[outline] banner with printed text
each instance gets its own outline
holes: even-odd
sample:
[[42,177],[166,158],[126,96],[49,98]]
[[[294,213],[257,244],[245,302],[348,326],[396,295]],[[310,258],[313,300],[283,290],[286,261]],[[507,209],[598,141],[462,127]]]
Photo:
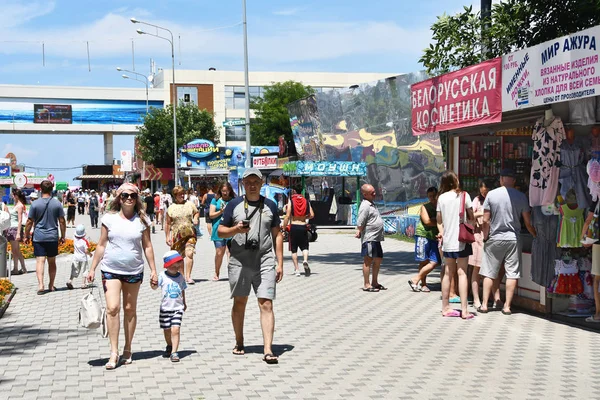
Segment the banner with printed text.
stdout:
[[501,70],[501,58],[496,58],[479,64],[411,85],[412,119],[412,130],[414,135],[418,135],[478,125],[500,122],[502,117]]
[[540,44],[502,57],[502,108],[504,112],[533,106],[537,106],[576,99],[600,95],[600,71],[598,47],[600,38],[600,25],[577,33],[548,41]]

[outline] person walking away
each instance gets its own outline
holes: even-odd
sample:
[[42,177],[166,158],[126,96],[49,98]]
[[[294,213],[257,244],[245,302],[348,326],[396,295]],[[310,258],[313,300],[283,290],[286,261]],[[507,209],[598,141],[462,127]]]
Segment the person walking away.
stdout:
[[104,190],[101,195],[101,212],[103,215],[106,211],[107,202],[108,196],[107,192]]
[[183,258],[178,252],[171,250],[164,254],[163,261],[165,270],[159,275],[157,284],[152,284],[152,289],[161,288],[162,294],[162,299],[159,314],[159,322],[161,329],[163,329],[164,337],[167,345],[163,354],[163,358],[170,358],[171,362],[179,362],[180,358],[178,351],[180,340],[180,332],[183,315],[187,308],[185,293],[187,285],[183,276],[179,271],[183,269]]
[[203,195],[202,199],[201,206],[204,207],[205,216],[205,220],[207,227],[208,234],[212,237],[212,225],[210,217],[210,205],[215,197],[215,193],[213,191],[212,187],[208,187],[208,192]]
[[99,199],[97,195],[95,190],[92,190],[89,197],[87,201],[87,206],[90,217],[91,223],[92,228],[98,228],[99,204]]
[[120,324],[121,298],[123,303],[124,314],[123,319],[125,342],[122,357],[124,366],[132,363],[132,343],[137,323],[137,300],[144,273],[144,255],[151,271],[150,286],[158,284],[153,248],[150,235],[150,225],[143,209],[138,187],[129,183],[124,183],[117,191],[109,212],[104,215],[101,222],[101,232],[90,270],[87,277],[89,283],[94,282],[96,268],[100,266],[103,287],[106,300],[107,325],[111,353],[108,361],[105,365],[106,370],[114,370],[120,362],[118,342],[119,338]]
[[155,233],[155,203],[154,198],[151,193],[149,189],[145,189],[144,194],[145,212],[149,219],[151,224],[151,233]]
[[535,239],[537,233],[531,222],[530,207],[526,196],[514,188],[515,180],[514,170],[509,169],[502,169],[500,179],[500,187],[489,192],[483,205],[484,211],[483,220],[484,250],[480,274],[484,277],[482,305],[477,310],[482,313],[488,313],[487,305],[494,281],[503,263],[506,273],[506,297],[502,313],[507,316],[512,314],[511,307],[512,301],[522,269],[521,258],[521,242],[520,235],[521,227],[520,218],[522,217],[527,229]]
[[[231,238],[229,245],[231,255],[228,270],[231,293],[233,299],[232,322],[235,334],[236,344],[232,353],[236,355],[244,355],[244,317],[249,294],[252,287],[258,300],[264,347],[263,361],[269,364],[278,364],[278,357],[273,353],[272,346],[275,323],[273,304],[276,294],[276,285],[283,277],[283,239],[280,227],[280,219],[274,202],[260,195],[260,190],[263,183],[261,171],[254,168],[247,168],[242,176],[242,180],[246,195],[238,197],[227,204],[218,230],[218,236],[223,239]],[[276,264],[273,250],[275,248]]]
[[160,199],[161,201],[161,195],[159,191],[155,192],[153,197],[154,201],[154,208],[156,216],[156,223],[157,225],[161,225],[161,230],[163,225],[162,205]]
[[165,231],[166,241],[167,245],[171,247],[171,250],[175,250],[184,256],[184,264],[185,270],[180,271],[184,274],[187,284],[195,284],[195,282],[191,277],[194,261],[195,248],[197,241],[197,237],[195,227],[198,223],[199,217],[199,212],[193,204],[184,200],[184,190],[182,186],[175,186],[173,190],[173,194],[175,202],[169,206],[166,214]]
[[[188,201],[190,201],[199,211],[200,209],[200,202],[198,198],[197,193],[196,191],[190,188],[188,191]],[[196,227],[197,231],[197,237],[202,237],[203,235],[201,227],[201,224],[200,219]]]
[[87,273],[89,270],[88,256],[92,256],[90,249],[90,245],[86,237],[85,226],[81,224],[77,226],[73,243],[73,254],[71,266],[71,274],[69,279],[66,284],[67,288],[71,290],[75,288],[72,283],[75,278],[82,276],[83,280],[81,288],[84,289],[87,287]]
[[[361,188],[361,192],[363,199],[359,208],[357,223],[357,231],[355,237],[361,239],[361,254],[363,258],[363,291],[370,292],[378,292],[382,290],[388,289],[378,282],[378,276],[381,263],[383,259],[383,250],[381,244],[384,239],[384,224],[380,214],[373,201],[376,195],[374,187],[369,184],[364,184]],[[369,282],[369,274],[372,273],[371,282]]]
[[420,262],[418,274],[410,279],[408,283],[413,291],[417,292],[430,293],[429,289],[426,282],[427,275],[432,272],[436,266],[441,264],[441,258],[437,238],[438,233],[436,214],[438,190],[434,187],[430,187],[427,191],[427,195],[429,202],[421,206],[420,213],[420,218],[415,231],[415,260]]
[[[62,205],[58,200],[52,197],[53,184],[50,180],[45,180],[40,183],[41,189],[42,197],[31,205],[25,230],[26,243],[29,241],[32,228],[33,228],[33,243],[34,255],[36,258],[36,272],[38,283],[38,295],[45,294],[44,285],[44,268],[46,260],[48,261],[48,270],[49,280],[48,291],[52,292],[56,290],[54,284],[57,270],[56,267],[56,257],[58,254],[58,245],[65,242],[66,226],[64,211]],[[60,236],[59,233],[59,223],[60,225]]]
[[309,249],[309,240],[307,226],[308,221],[314,218],[314,212],[311,205],[305,197],[299,194],[297,190],[292,190],[292,195],[288,203],[283,223],[283,229],[289,229],[289,237],[288,241],[290,250],[292,254],[292,259],[294,266],[294,272],[296,276],[300,276],[297,250],[299,249],[303,252],[303,266],[306,277],[310,276],[311,270],[308,263]]
[[[475,316],[467,311],[468,285],[469,285],[467,273],[468,263],[468,258],[472,253],[471,245],[459,241],[460,223],[464,220],[473,221],[471,198],[467,192],[461,190],[458,178],[452,171],[447,171],[441,176],[440,191],[437,207],[438,240],[442,241],[442,249],[445,260],[445,269],[442,281],[442,317],[460,317],[465,320],[471,319]],[[450,308],[449,296],[450,294],[451,276],[458,274],[458,286],[460,298],[461,311],[459,312]]]
[[211,239],[215,247],[215,273],[213,277],[213,281],[219,281],[220,277],[220,270],[227,247],[228,239],[221,239],[218,235],[218,229],[225,209],[227,205],[235,196],[232,185],[228,182],[224,182],[220,187],[217,197],[213,198],[210,205],[209,212],[212,223],[212,230]]
[[[20,243],[25,237],[23,227],[26,223],[26,201],[25,194],[19,189],[13,189],[12,194],[14,201],[14,205],[9,212],[10,216],[10,227],[5,231],[5,235],[11,246],[11,251],[13,263],[13,267],[11,273],[13,275],[18,275],[27,273],[24,257],[20,249]],[[19,264],[21,265],[21,269],[18,268]]]

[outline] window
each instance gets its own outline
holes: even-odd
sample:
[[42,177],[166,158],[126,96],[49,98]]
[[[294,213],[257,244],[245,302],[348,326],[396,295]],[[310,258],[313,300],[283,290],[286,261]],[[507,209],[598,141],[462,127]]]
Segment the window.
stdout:
[[198,104],[198,92],[197,87],[179,87],[178,85],[177,89],[177,93],[178,103],[179,103],[183,102],[187,104],[192,102],[196,104]]
[[[246,102],[245,101],[245,86],[225,86],[225,101],[227,109],[245,109]],[[257,97],[262,97],[263,95],[264,88],[259,86],[249,86],[249,94],[250,100]]]
[[234,141],[246,141],[245,126],[236,126],[234,127],[227,127],[225,131],[226,136],[226,140],[227,142]]

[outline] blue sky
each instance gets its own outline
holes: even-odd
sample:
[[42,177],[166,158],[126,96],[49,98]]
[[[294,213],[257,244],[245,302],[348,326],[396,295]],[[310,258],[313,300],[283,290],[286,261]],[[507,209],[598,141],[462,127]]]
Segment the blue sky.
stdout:
[[[134,32],[139,26],[128,21],[132,17],[170,28],[176,38],[176,69],[198,69],[243,70],[243,57],[241,17],[241,0],[208,1],[188,0],[171,0],[162,2],[105,0],[101,2],[66,0],[4,0],[0,17],[0,83],[9,84],[83,86],[142,86],[137,82],[123,79],[115,67],[132,68],[132,39],[134,48],[136,72],[149,73],[150,58],[154,59],[158,67],[170,68],[169,43]],[[463,6],[480,1],[456,0],[384,0],[366,1],[351,0],[289,1],[247,0],[250,70],[277,71],[380,72],[399,73],[422,69],[418,62],[423,48],[429,44],[431,37],[429,28],[439,14],[459,12]],[[102,137],[0,135],[0,158],[9,151],[15,152],[20,162],[37,167],[70,167],[85,164],[101,164],[103,160]],[[115,155],[122,149],[133,149],[133,137],[114,137]],[[70,180],[81,171],[53,172],[59,180]],[[90,50],[90,69],[88,71],[87,42]],[[45,66],[43,65],[42,41],[44,45]]]

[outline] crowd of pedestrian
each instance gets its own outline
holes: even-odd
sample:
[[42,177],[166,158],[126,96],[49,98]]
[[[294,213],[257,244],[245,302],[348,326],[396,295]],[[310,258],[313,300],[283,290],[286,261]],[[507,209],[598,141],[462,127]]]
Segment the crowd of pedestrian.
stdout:
[[[474,310],[484,314],[489,311],[488,302],[493,296],[493,308],[500,310],[506,315],[512,315],[511,307],[517,281],[522,275],[520,234],[522,218],[528,231],[535,237],[537,233],[531,223],[530,210],[526,196],[515,188],[515,173],[509,169],[503,169],[500,174],[499,187],[495,188],[492,180],[482,180],[479,185],[479,194],[472,200],[469,194],[461,188],[458,178],[452,171],[446,171],[441,177],[439,190],[432,186],[427,192],[429,201],[421,207],[419,220],[415,233],[415,260],[420,263],[418,273],[407,282],[412,291],[430,293],[426,280],[426,276],[441,264],[442,290],[442,317],[460,317],[467,320],[474,318],[475,314],[468,311],[468,296],[472,294]],[[501,302],[499,286],[506,275],[506,287],[505,302]],[[451,303],[460,303],[460,310],[453,309]]]

